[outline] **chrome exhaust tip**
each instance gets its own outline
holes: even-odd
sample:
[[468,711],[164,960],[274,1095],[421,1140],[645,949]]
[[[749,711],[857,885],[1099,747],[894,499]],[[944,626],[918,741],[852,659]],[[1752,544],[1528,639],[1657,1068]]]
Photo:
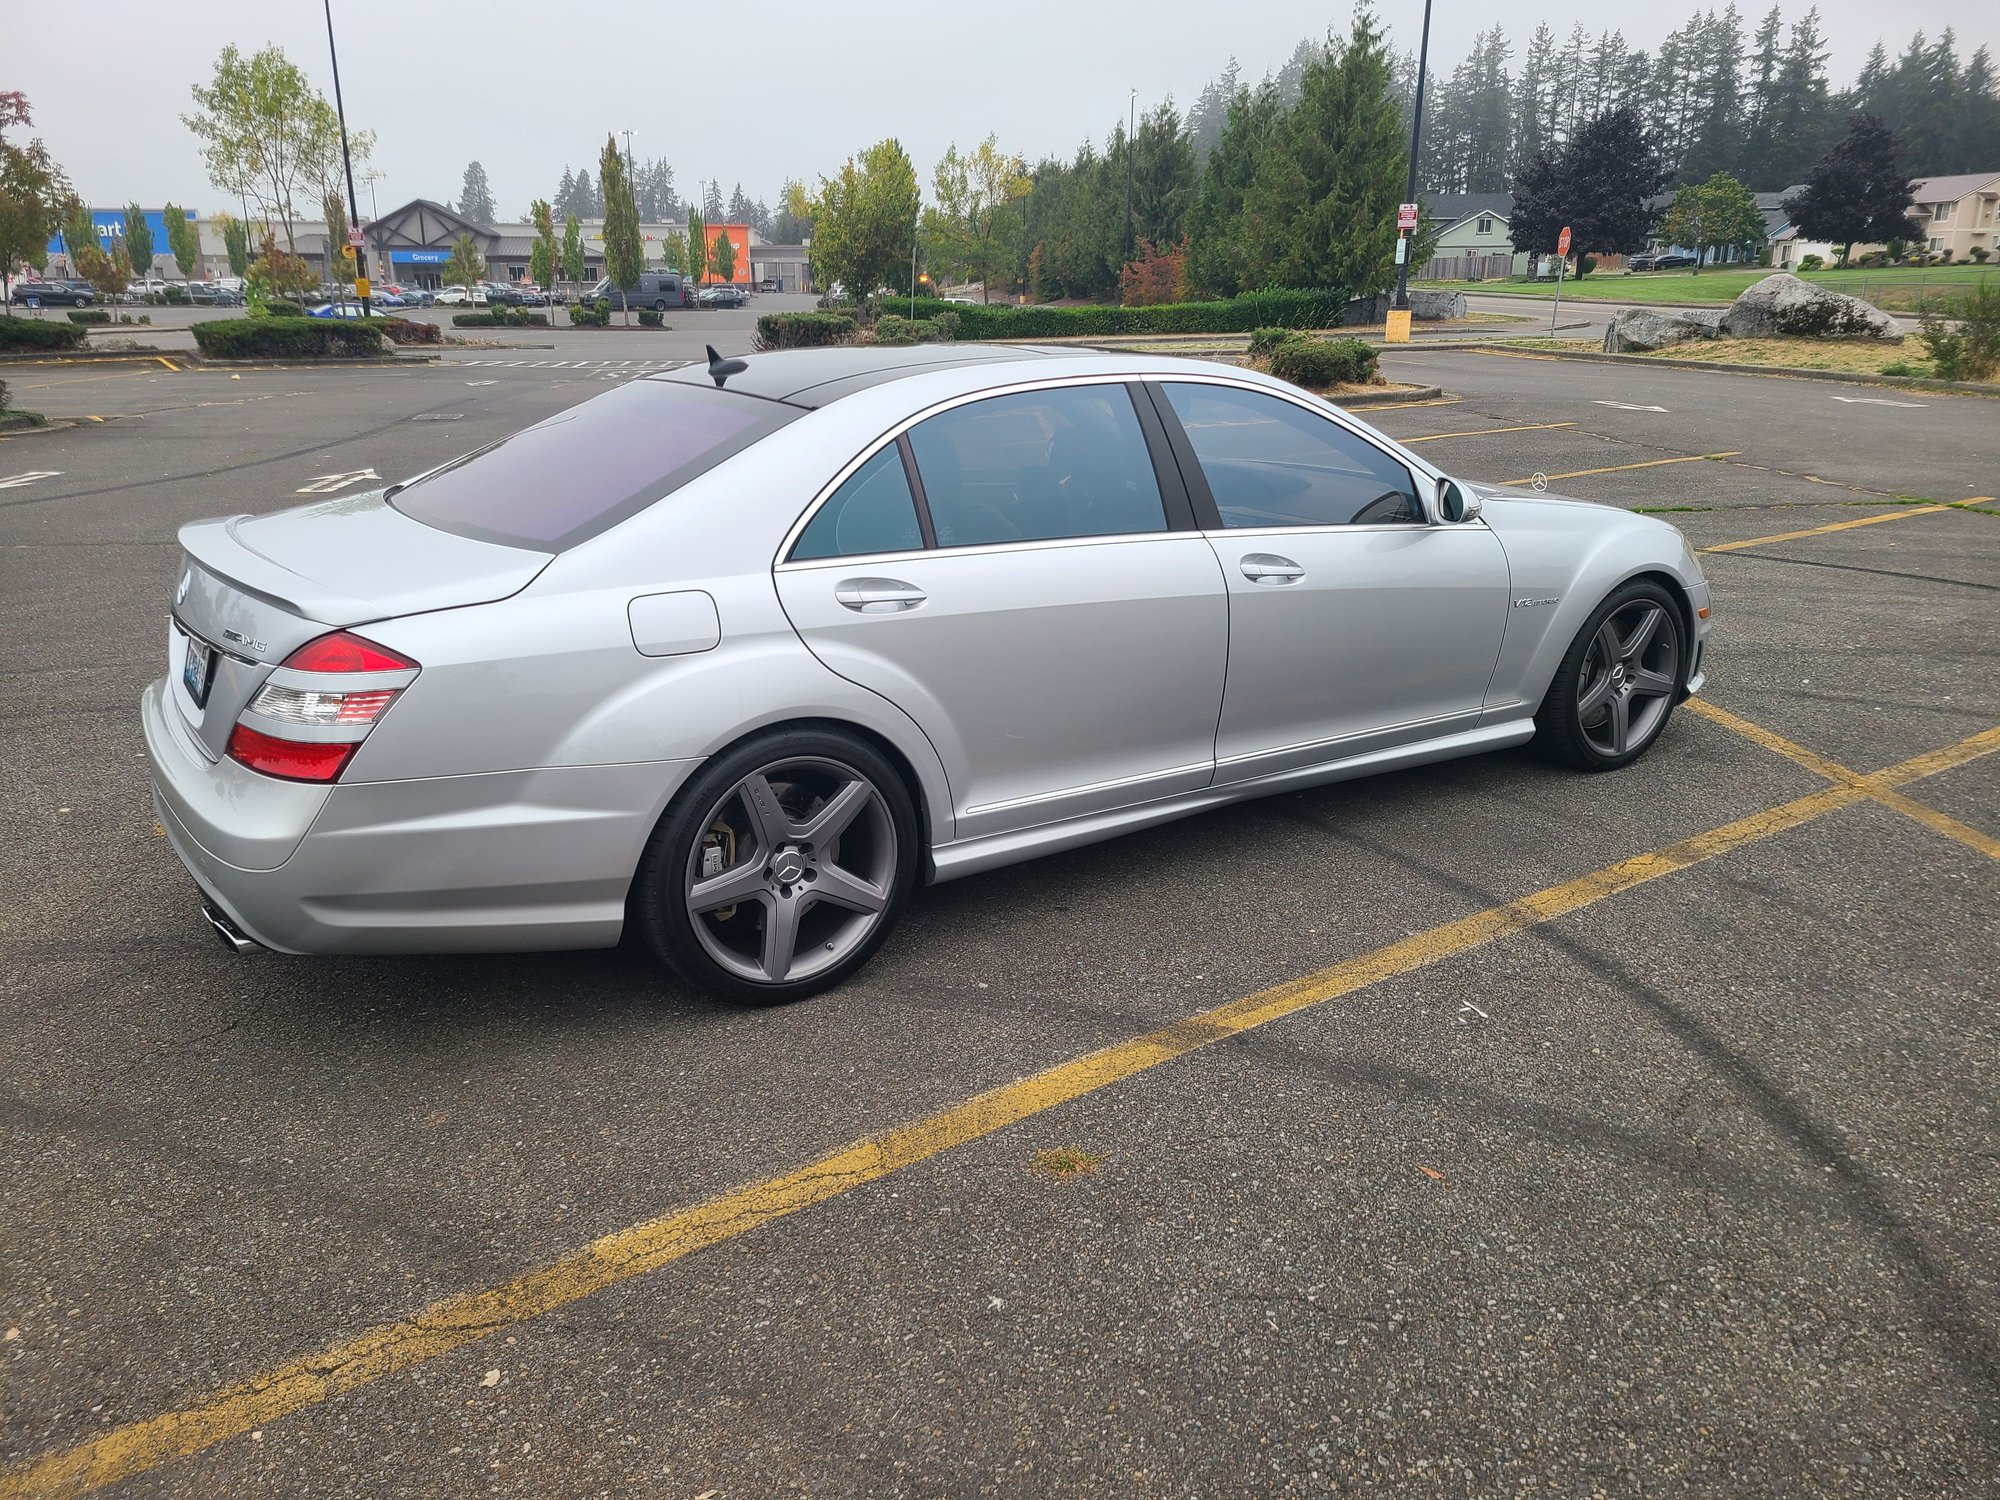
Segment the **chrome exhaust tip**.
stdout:
[[228,916],[212,903],[204,902],[201,909],[202,915],[228,951],[239,954],[261,947],[255,940],[244,934]]

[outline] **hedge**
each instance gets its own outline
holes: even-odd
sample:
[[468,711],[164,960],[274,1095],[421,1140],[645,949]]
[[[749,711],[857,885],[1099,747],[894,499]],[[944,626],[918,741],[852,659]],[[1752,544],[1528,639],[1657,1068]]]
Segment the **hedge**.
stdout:
[[877,345],[909,345],[938,341],[941,333],[934,323],[928,320],[911,320],[897,315],[882,315],[872,329]]
[[0,315],[0,352],[57,350],[82,348],[85,343],[85,328],[76,324]]
[[569,309],[569,318],[572,326],[583,327],[608,327],[610,316],[610,305],[608,299],[600,299],[592,305],[580,301]]
[[385,318],[379,324],[381,332],[397,345],[411,345],[420,344],[439,345],[443,343],[443,334],[439,325],[425,321],[417,321],[401,318]]
[[80,325],[109,325],[113,320],[111,312],[104,309],[73,309],[68,312],[68,321]]
[[834,345],[846,342],[854,336],[857,326],[854,317],[841,313],[815,312],[764,314],[756,322],[756,348],[761,351]]
[[[1156,304],[1137,307],[1097,306],[1058,307],[967,304],[917,298],[913,314],[921,320],[948,311],[956,315],[960,340],[996,340],[1137,334],[1247,332],[1266,327],[1314,328],[1337,327],[1343,324],[1349,298],[1344,290],[1258,291],[1223,301]],[[908,299],[893,299],[896,312],[912,311]]]
[[521,308],[497,307],[484,312],[453,314],[452,321],[454,327],[484,327],[549,326],[547,315],[540,313],[533,313]]
[[1270,356],[1270,370],[1274,376],[1305,388],[1318,388],[1341,384],[1366,384],[1376,376],[1378,357],[1373,347],[1355,338],[1328,340],[1294,338],[1279,344]]
[[192,331],[203,355],[219,359],[273,358],[338,358],[383,353],[383,334],[379,322],[359,320],[268,317],[208,320],[194,324]]

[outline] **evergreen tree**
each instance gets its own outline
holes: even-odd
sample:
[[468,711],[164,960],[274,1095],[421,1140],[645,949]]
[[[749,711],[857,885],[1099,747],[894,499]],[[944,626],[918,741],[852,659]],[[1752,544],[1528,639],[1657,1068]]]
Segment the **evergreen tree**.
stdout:
[[727,222],[747,225],[752,223],[755,215],[754,207],[744,191],[742,184],[739,180],[735,185],[726,206]]
[[702,207],[703,217],[706,222],[715,223],[723,222],[725,217],[725,204],[718,182],[710,181],[707,185]]
[[1842,261],[1847,260],[1855,243],[1883,243],[1921,238],[1917,225],[1907,217],[1913,201],[1910,180],[1902,170],[1898,141],[1880,116],[1863,112],[1852,117],[1845,135],[1811,168],[1802,191],[1783,204],[1802,237],[1842,244]]
[[481,225],[491,225],[495,216],[494,204],[486,172],[481,163],[475,160],[469,163],[464,172],[457,208],[459,214]]
[[1180,240],[1196,182],[1196,157],[1190,134],[1170,98],[1140,118],[1133,145],[1132,206],[1133,237],[1164,248]]
[[575,181],[572,173],[566,164],[552,203],[552,208],[554,212],[566,215],[575,213]]
[[1381,29],[1365,3],[1355,11],[1349,34],[1303,70],[1298,103],[1287,113],[1246,197],[1243,217],[1247,278],[1254,286],[1338,288],[1366,295],[1392,280],[1396,206],[1402,189],[1405,160],[1388,52]]
[[1740,163],[1743,143],[1743,73],[1745,60],[1740,15],[1732,2],[1720,16],[1709,14],[1703,32],[1700,76],[1697,81],[1686,149],[1677,168],[1682,181],[1703,181]]
[[1528,45],[1514,92],[1513,112],[1515,122],[1511,160],[1526,160],[1556,143],[1557,131],[1556,121],[1557,99],[1553,74],[1555,47],[1553,35],[1546,23],[1538,25]]
[[572,187],[572,202],[570,211],[580,218],[602,217],[604,208],[601,191],[593,184],[587,169],[579,169]]
[[1621,107],[1589,121],[1570,141],[1523,164],[1514,187],[1514,210],[1508,226],[1516,249],[1553,253],[1563,226],[1572,228],[1572,252],[1578,256],[1634,251],[1644,247],[1653,217],[1645,201],[1660,191],[1668,176],[1633,110]]
[[1775,122],[1771,113],[1782,57],[1780,44],[1783,24],[1781,8],[1775,2],[1759,23],[1751,56],[1745,137],[1739,158],[1739,168],[1749,182],[1770,184],[1771,189],[1788,184],[1772,182]]
[[1220,141],[1230,109],[1239,91],[1240,64],[1232,55],[1222,73],[1203,88],[1188,116],[1188,133],[1199,161],[1204,163]]
[[1770,126],[1768,155],[1763,164],[1765,179],[1773,188],[1801,181],[1809,165],[1822,153],[1832,121],[1826,67],[1827,53],[1816,8],[1810,10],[1791,27],[1789,40],[1772,85],[1768,113]]
[[1207,296],[1228,298],[1243,290],[1242,233],[1243,203],[1283,113],[1275,87],[1267,82],[1254,92],[1241,89],[1229,104],[1221,133],[1208,157],[1187,218],[1188,245],[1184,265],[1188,282]]

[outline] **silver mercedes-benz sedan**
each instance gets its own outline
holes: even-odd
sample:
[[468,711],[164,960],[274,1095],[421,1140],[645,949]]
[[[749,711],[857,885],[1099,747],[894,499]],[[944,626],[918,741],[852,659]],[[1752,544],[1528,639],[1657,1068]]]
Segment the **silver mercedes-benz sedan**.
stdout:
[[1251,797],[1528,742],[1583,770],[1616,770],[1642,754],[1701,678],[1710,589],[1675,527],[1614,508],[1458,481],[1322,400],[1252,371],[1174,359],[988,346],[776,352],[638,379],[460,459],[374,494],[185,526],[165,672],[141,701],[160,818],[225,941],[298,953],[386,953],[608,947],[630,928],[686,980],[742,1000],[790,1000],[840,982],[876,951],[916,885],[959,877]]

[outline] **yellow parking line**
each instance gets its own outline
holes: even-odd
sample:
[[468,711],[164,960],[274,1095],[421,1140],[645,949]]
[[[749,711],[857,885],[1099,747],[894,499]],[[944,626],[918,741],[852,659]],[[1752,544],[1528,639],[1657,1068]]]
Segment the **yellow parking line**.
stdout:
[[[1699,461],[1726,459],[1739,456],[1739,450],[1656,460],[1540,476],[1546,480],[1551,481],[1634,470]],[[1533,475],[1528,478],[1501,481],[1509,485],[1520,485],[1533,483]]]
[[159,363],[169,370],[177,373],[180,371],[180,367],[165,356],[156,356]]
[[1886,513],[1778,534],[1710,546],[1699,549],[1702,553],[1723,553],[1903,519],[1907,517],[1933,514],[1952,507],[1942,504],[1935,504],[1900,509]]
[[1577,423],[1573,421],[1501,427],[1454,432],[1448,432],[1397,439],[1403,444],[1410,445],[1462,437],[1490,435],[1526,431],[1576,427]]
[[1845,785],[1935,831],[1993,859],[2000,859],[2000,841],[1961,821],[1902,795],[1882,779],[1889,773],[1866,776],[1701,698],[1687,700],[1689,709],[1828,780]]
[[[938,1113],[841,1148],[799,1168],[605,1236],[575,1252],[496,1287],[446,1298],[415,1314],[226,1388],[198,1405],[127,1425],[0,1474],[0,1500],[83,1494],[195,1453],[372,1381],[440,1356],[823,1202],[1222,1040],[1533,928],[1664,876],[1700,864],[1874,795],[1857,785],[1832,786],[1432,929],[988,1091]],[[2000,750],[2000,727],[1864,779],[1892,786]]]

